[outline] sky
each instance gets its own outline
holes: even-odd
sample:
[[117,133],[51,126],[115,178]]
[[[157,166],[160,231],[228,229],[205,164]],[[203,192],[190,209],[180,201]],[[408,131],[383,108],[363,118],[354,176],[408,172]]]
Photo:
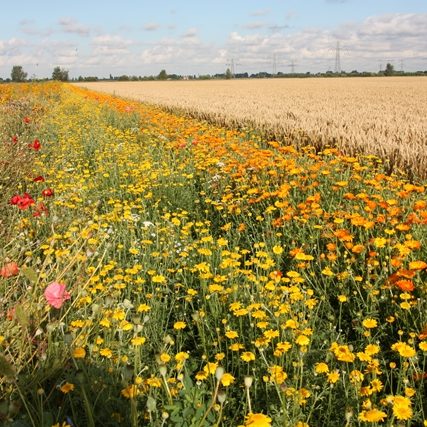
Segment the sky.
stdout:
[[74,0],[70,1],[50,0],[0,0],[0,77],[9,78],[12,66],[20,64],[30,77],[50,77],[55,66],[69,70],[70,77],[86,76],[157,75],[163,68],[170,74],[193,75],[223,73],[229,67],[236,73],[277,72],[322,72],[339,69],[346,71],[378,71],[390,63],[398,70],[412,71],[427,70],[427,0],[192,0],[175,1],[171,0]]

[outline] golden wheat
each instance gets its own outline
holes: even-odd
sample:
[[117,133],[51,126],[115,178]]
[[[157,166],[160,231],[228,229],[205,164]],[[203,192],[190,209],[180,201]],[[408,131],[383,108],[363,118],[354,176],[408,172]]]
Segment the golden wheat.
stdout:
[[389,78],[332,78],[245,80],[217,81],[143,82],[109,82],[83,83],[79,85],[95,90],[106,92],[181,111],[192,116],[226,126],[256,128],[269,138],[293,143],[297,145],[310,144],[319,148],[334,145],[347,154],[353,155],[361,153],[377,155],[385,161],[390,172],[398,168],[403,169],[410,174],[423,178],[427,177],[427,77],[393,77]]

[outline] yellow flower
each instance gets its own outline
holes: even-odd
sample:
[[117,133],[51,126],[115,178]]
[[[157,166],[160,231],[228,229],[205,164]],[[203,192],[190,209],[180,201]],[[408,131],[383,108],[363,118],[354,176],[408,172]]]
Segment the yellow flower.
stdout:
[[329,368],[327,364],[323,362],[322,362],[315,364],[315,372],[319,374],[323,373],[327,373],[329,372]]
[[338,297],[338,301],[342,303],[347,301],[347,297],[344,295],[339,295]]
[[369,329],[377,327],[377,325],[378,325],[376,320],[371,318],[366,318],[368,319],[363,320],[362,324],[365,328]]
[[133,384],[121,390],[121,394],[128,399],[136,397],[138,394],[138,389],[136,385]]
[[174,323],[174,329],[177,330],[181,330],[185,329],[187,325],[186,324],[186,323],[182,321],[179,321]]
[[304,335],[299,335],[294,342],[300,346],[306,346],[310,343],[310,339],[306,336]]
[[60,391],[65,394],[66,394],[74,390],[75,387],[74,384],[66,382],[67,383],[63,384],[60,388]]
[[165,353],[161,353],[159,357],[159,358],[162,363],[167,363],[171,360],[171,356],[169,354]]
[[380,350],[380,347],[378,345],[372,344],[368,344],[365,349],[365,353],[370,356],[377,354]]
[[86,351],[85,349],[81,347],[78,347],[73,350],[73,357],[77,359],[80,358],[84,358],[86,355]]
[[407,397],[411,397],[415,395],[416,393],[415,389],[408,387],[406,387],[404,391],[405,391],[405,396]]
[[399,420],[407,420],[411,418],[413,412],[411,406],[411,402],[409,398],[407,397],[399,396],[395,396],[393,400],[393,415]]
[[201,381],[205,380],[208,376],[208,373],[204,371],[200,371],[198,372],[197,372],[195,376],[196,380]]
[[383,238],[375,238],[374,241],[374,246],[378,248],[381,248],[385,246],[387,242],[387,239]]
[[349,363],[354,361],[356,356],[352,353],[347,345],[339,345],[335,342],[331,345],[330,349],[334,354],[337,359],[337,360]]
[[166,283],[166,278],[162,275],[153,275],[151,279],[153,283],[158,283],[162,284]]
[[277,245],[274,245],[272,249],[274,254],[279,255],[283,253],[283,248],[281,246]]
[[336,370],[327,375],[327,379],[329,383],[334,384],[338,381],[340,377],[339,372],[340,371]]
[[225,333],[226,338],[233,339],[238,337],[238,333],[235,331],[230,330]]
[[146,304],[140,304],[137,309],[137,312],[147,312],[152,308]]
[[188,359],[189,358],[189,354],[186,352],[180,352],[175,355],[175,361],[181,363]]
[[427,351],[427,341],[424,341],[419,343],[419,348],[423,351]]
[[109,348],[102,348],[104,349],[100,350],[100,355],[105,357],[107,358],[111,358],[113,353],[112,352]]
[[255,360],[255,355],[251,352],[245,352],[240,355],[242,356],[240,356],[243,361],[248,362]]
[[267,427],[271,426],[272,419],[266,415],[265,415],[261,413],[249,413],[246,418],[245,423],[245,427]]
[[214,375],[218,366],[218,363],[214,362],[209,362],[204,366],[203,370],[208,374]]
[[360,413],[359,416],[359,420],[367,422],[378,423],[376,422],[384,421],[387,415],[386,413],[377,409],[368,409],[370,410],[365,410]]
[[143,345],[146,341],[146,338],[144,337],[135,337],[131,339],[131,341],[132,345],[137,346]]
[[401,357],[405,357],[410,358],[415,356],[416,352],[414,348],[405,343],[401,342],[397,342],[391,346],[391,349],[398,352],[399,353]]
[[235,381],[235,379],[232,375],[228,373],[224,373],[221,379],[221,384],[225,387],[229,386],[231,384]]

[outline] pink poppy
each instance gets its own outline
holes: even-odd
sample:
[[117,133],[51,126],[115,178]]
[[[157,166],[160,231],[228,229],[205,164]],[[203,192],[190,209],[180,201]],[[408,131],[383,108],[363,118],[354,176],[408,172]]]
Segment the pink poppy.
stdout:
[[55,282],[51,282],[44,291],[44,295],[49,305],[53,307],[58,309],[62,307],[63,303],[67,300],[71,298],[70,293],[66,289],[66,285]]

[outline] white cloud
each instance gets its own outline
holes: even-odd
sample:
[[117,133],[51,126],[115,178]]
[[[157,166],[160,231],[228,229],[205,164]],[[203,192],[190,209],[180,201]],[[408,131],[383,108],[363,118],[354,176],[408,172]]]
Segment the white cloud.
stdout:
[[88,36],[90,33],[90,29],[87,27],[79,23],[75,20],[71,18],[66,17],[61,19],[58,22],[62,32],[68,33],[77,34],[81,36]]
[[270,9],[259,9],[250,13],[251,16],[264,16],[270,13]]
[[152,22],[153,23],[148,23],[143,26],[143,29],[146,31],[155,31],[161,28],[160,24]]

